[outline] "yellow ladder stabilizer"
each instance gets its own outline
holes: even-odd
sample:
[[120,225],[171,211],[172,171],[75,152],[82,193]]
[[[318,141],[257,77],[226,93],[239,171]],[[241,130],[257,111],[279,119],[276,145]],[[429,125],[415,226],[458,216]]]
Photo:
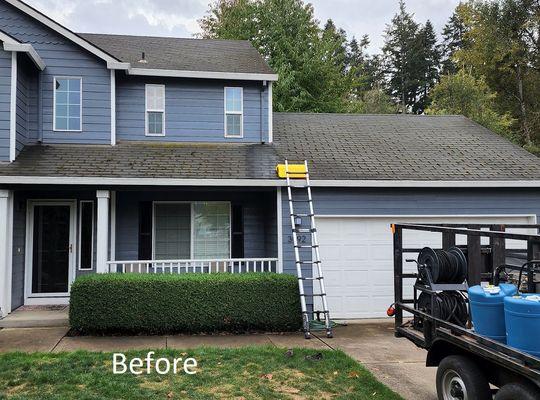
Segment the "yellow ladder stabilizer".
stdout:
[[[288,164],[289,178],[306,178],[306,166],[303,164]],[[286,164],[278,164],[276,167],[276,171],[279,178],[286,178]]]

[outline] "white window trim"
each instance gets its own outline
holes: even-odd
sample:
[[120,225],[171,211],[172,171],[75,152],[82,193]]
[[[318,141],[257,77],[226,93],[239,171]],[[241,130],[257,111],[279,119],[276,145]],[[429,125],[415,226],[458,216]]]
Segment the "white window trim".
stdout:
[[[88,271],[93,270],[94,260],[94,235],[95,223],[94,218],[95,220],[94,201],[92,200],[81,200],[79,206],[78,229],[78,246],[77,265],[79,271]],[[81,243],[82,229],[82,208],[83,210],[82,203],[90,203],[92,206],[91,211],[92,209],[92,214],[91,218],[92,224],[91,233],[92,231],[91,242],[91,255],[90,266],[88,269],[87,267],[83,268],[81,265],[81,253],[82,247]]]
[[[243,138],[244,129],[243,122],[243,87],[239,87],[226,86],[224,89],[224,136],[227,138]],[[227,111],[227,89],[240,89],[240,97],[241,111]],[[228,134],[227,129],[227,114],[234,115],[240,115],[240,135],[232,135]]]
[[[62,132],[82,132],[83,120],[83,116],[82,112],[83,108],[83,82],[82,84],[83,78],[80,76],[54,76],[53,79],[53,131]],[[57,79],[79,79],[80,83],[80,129],[76,130],[70,129],[58,129],[56,126],[56,83]]]
[[[166,100],[165,85],[161,84],[145,84],[145,136],[150,136],[161,137],[166,135],[166,110],[165,112],[166,106]],[[163,88],[163,109],[148,109],[148,87],[159,87]],[[148,112],[163,112],[162,130],[162,134],[149,133],[149,129]]]
[[232,250],[232,203],[229,201],[207,201],[201,200],[199,201],[153,201],[152,204],[152,259],[156,261],[155,250],[156,229],[155,216],[155,209],[156,205],[161,204],[190,204],[190,254],[189,259],[193,259],[194,249],[194,203],[227,203],[229,206],[229,258],[231,258]]

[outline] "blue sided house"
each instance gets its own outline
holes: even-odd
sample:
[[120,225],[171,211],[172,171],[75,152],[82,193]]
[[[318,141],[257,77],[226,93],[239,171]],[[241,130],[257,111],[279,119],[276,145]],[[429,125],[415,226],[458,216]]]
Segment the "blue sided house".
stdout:
[[[203,273],[261,271],[296,274],[286,183],[276,175],[275,166],[287,160],[308,160],[329,306],[334,319],[382,317],[393,298],[392,236],[389,228],[392,222],[506,224],[535,224],[540,213],[540,159],[462,116],[362,115],[282,113],[272,112],[272,85],[280,79],[248,41],[188,39],[75,33],[18,0],[0,0],[0,310],[2,317],[23,305],[68,303],[71,284],[77,276],[90,273]],[[421,231],[407,239],[410,246],[433,245],[433,239]],[[304,235],[298,234],[299,244],[310,240]],[[305,265],[304,274],[309,277],[311,266]]]

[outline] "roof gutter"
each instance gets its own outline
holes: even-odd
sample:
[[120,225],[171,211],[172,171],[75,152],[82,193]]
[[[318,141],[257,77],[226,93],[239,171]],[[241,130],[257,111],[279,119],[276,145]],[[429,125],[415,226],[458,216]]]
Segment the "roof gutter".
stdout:
[[[237,187],[241,186],[252,187],[275,187],[286,186],[286,181],[281,179],[193,179],[171,178],[132,178],[110,177],[81,177],[31,176],[0,176],[0,184],[72,185],[88,185],[99,186],[106,185],[129,186],[226,186]],[[487,181],[429,181],[407,180],[311,180],[311,187],[356,188],[540,188],[540,180],[527,180],[505,181],[501,180]]]
[[141,76],[151,76],[168,77],[187,78],[210,79],[233,80],[269,81],[278,81],[278,74],[250,73],[224,72],[202,71],[176,70],[158,69],[130,68],[126,71],[128,75]]

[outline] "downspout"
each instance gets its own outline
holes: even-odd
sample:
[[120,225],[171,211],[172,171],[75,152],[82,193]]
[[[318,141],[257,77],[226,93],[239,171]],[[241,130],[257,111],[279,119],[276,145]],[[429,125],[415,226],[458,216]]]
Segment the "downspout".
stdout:
[[260,139],[260,142],[263,143],[265,142],[263,136],[263,100],[264,86],[264,82],[263,84],[260,91],[260,98],[259,117]]
[[43,112],[42,107],[43,101],[42,78],[42,71],[38,71],[38,94],[37,98],[38,118],[38,136],[37,141],[40,143],[44,142],[43,141],[43,128],[42,124],[43,120]]

